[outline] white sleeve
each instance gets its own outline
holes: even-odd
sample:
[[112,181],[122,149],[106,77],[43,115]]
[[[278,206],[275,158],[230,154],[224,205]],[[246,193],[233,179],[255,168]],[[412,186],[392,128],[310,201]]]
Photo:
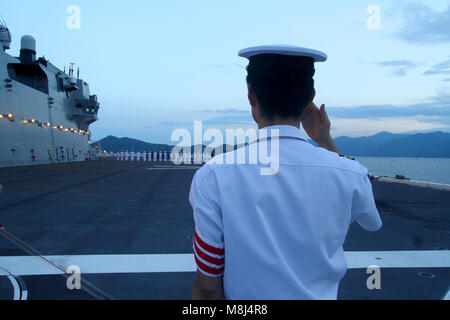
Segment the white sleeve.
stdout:
[[215,277],[219,277],[223,275],[225,254],[222,215],[220,206],[218,190],[216,180],[208,165],[206,165],[198,171],[194,177],[190,191],[189,200],[193,210],[195,225],[195,231],[193,245],[195,259],[199,270],[208,276]]
[[382,226],[382,222],[378,210],[377,210],[373,194],[372,186],[368,176],[363,174],[357,181],[357,185],[353,194],[352,211],[351,215],[352,215],[351,223],[357,221],[361,227],[368,231],[378,231]]

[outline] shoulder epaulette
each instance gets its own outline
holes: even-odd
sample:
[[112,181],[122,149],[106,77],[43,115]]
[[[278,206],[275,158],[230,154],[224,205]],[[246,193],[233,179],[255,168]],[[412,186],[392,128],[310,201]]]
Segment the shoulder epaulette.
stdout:
[[340,153],[340,157],[343,157],[348,159],[351,160],[355,161],[356,159],[352,157],[341,154]]

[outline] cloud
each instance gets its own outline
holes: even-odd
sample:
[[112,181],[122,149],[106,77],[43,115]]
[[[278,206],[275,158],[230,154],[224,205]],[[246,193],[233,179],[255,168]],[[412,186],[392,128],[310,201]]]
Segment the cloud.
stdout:
[[207,113],[211,113],[234,114],[248,114],[249,112],[249,110],[239,109],[235,109],[229,108],[231,109],[221,109],[215,110],[209,109],[211,110],[204,110],[198,111],[196,112]]
[[435,103],[410,105],[406,106],[382,105],[370,105],[354,107],[328,107],[327,112],[332,116],[337,118],[358,119],[374,118],[397,117],[433,116],[442,117],[450,117],[450,105],[446,106],[440,106],[438,102]]
[[[437,64],[433,66],[433,68],[440,69],[450,69],[450,59],[448,59],[443,62]],[[450,33],[450,30],[449,31]]]
[[404,20],[404,24],[399,31],[394,34],[394,36],[404,41],[415,44],[425,44],[446,43],[450,43],[450,4],[443,12],[438,12],[426,5],[417,3],[410,3],[402,8],[401,13]]
[[405,133],[413,131],[425,131],[443,129],[448,128],[448,125],[423,117],[409,117],[389,118],[367,119],[343,119],[331,117],[332,127],[332,135],[335,137],[344,136],[357,137],[374,135],[381,132],[401,133]]
[[418,67],[418,64],[414,62],[407,60],[394,60],[392,61],[385,61],[377,62],[376,64],[382,67],[388,67],[394,69],[395,67],[395,69],[392,73],[393,76],[401,77],[406,75],[408,72],[410,70]]
[[393,76],[402,77],[406,75],[408,71],[408,68],[401,68],[397,70],[392,73]]
[[446,75],[450,74],[450,70],[429,70],[425,72],[424,75]]
[[[440,63],[433,65],[430,69],[425,72],[424,71],[424,75],[449,75],[450,73],[450,59],[448,59]],[[449,32],[450,34],[450,29]]]
[[192,127],[195,121],[202,121],[204,125],[207,125],[221,127],[239,125],[247,126],[250,125],[254,125],[254,121],[249,110],[244,110],[234,109],[230,109],[208,110],[204,110],[198,111],[191,113],[192,117],[185,118],[182,120],[164,120],[159,122],[155,125],[149,125],[144,128],[187,128]]
[[[158,123],[158,127],[184,127],[187,125],[192,125],[192,121],[176,121],[166,120]],[[145,128],[154,128],[155,126],[156,125],[153,125],[149,126],[145,126]]]
[[249,109],[239,109],[229,108],[231,109],[206,110],[202,110],[197,112],[213,115],[213,118],[205,119],[203,120],[205,124],[210,125],[218,125],[216,126],[225,125],[232,125],[236,124],[243,125],[250,125],[254,123],[251,113]]
[[[401,133],[440,130],[450,131],[450,93],[444,92],[439,92],[435,96],[429,97],[428,102],[400,106],[388,104],[380,105],[363,105],[352,107],[328,107],[327,110],[331,120],[332,120],[333,136],[337,137],[342,135],[355,137],[372,135],[384,131],[395,133]],[[227,109],[211,110],[203,110],[195,113],[191,113],[191,117],[183,117],[169,121],[164,121],[159,123],[160,126],[152,126],[152,128],[163,127],[167,130],[177,128],[192,128],[194,120],[202,120],[204,127],[216,128],[223,131],[228,128],[247,128],[255,125],[254,121],[249,110],[233,108]]]
[[239,114],[229,115],[218,117],[203,121],[208,125],[224,125],[231,124],[250,125],[254,123],[254,121],[250,114],[250,113],[247,112],[247,114]]
[[367,105],[352,107],[328,107],[327,111],[332,121],[334,136],[346,135],[354,137],[364,135],[369,135],[384,131],[395,133],[399,133],[415,131],[446,130],[450,130],[450,94],[446,92],[438,92],[437,95],[429,98],[429,102],[400,106],[392,105],[388,104],[384,105]]
[[440,91],[439,91],[438,95],[435,96],[431,98],[431,101],[437,105],[449,107],[450,105],[450,92]]
[[377,62],[378,65],[383,66],[392,67],[390,66],[397,67],[413,67],[411,68],[417,67],[417,64],[409,60],[394,60],[392,61],[385,61]]

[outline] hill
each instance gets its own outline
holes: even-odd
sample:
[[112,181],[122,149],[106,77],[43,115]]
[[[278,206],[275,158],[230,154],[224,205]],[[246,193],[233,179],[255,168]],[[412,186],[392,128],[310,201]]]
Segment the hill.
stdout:
[[[335,141],[341,152],[347,155],[358,156],[408,157],[441,158],[450,158],[450,133],[439,132],[412,134],[394,134],[386,132],[382,132],[373,136],[353,138],[344,136],[336,138]],[[113,136],[109,136],[95,143],[100,142],[102,150],[106,150],[110,152],[130,151],[141,152],[145,151],[149,152],[154,151],[171,151],[174,146],[165,144],[155,144],[129,138],[118,138]],[[202,150],[206,147],[202,145]]]
[[132,151],[139,152],[148,151],[146,152],[157,151],[172,151],[173,146],[168,145],[164,144],[157,144],[149,143],[139,140],[125,137],[123,138],[118,138],[114,136],[108,136],[104,138],[92,144],[92,145],[100,143],[101,149],[110,152]]
[[412,134],[395,134],[385,132],[369,137],[352,138],[346,137],[338,137],[335,141],[340,150],[345,154],[356,156],[373,156],[396,157],[413,157],[436,158],[446,158],[450,157],[450,133],[439,132]]

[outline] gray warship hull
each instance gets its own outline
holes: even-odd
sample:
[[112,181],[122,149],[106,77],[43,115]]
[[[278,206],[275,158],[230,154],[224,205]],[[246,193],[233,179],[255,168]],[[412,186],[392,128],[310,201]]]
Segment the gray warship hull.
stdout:
[[[22,47],[19,59],[5,52],[9,45],[0,49],[0,167],[23,166],[63,162],[84,161],[95,157],[95,153],[89,146],[89,125],[97,120],[97,115],[99,107],[96,96],[90,96],[88,84],[81,79],[74,77],[72,67],[68,74],[56,67],[44,58],[36,59],[35,43],[33,38],[25,35],[22,39]],[[0,26],[0,32],[9,32],[5,27]]]

